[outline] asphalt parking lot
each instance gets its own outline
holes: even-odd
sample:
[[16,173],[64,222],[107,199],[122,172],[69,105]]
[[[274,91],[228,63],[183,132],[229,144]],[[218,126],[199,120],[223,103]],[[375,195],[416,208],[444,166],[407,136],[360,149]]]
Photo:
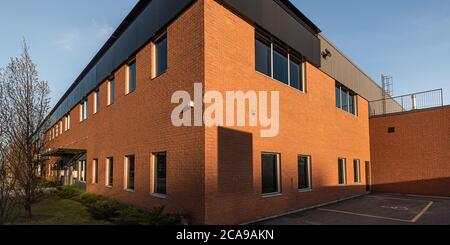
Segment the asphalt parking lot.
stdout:
[[450,225],[450,199],[430,197],[421,197],[401,195],[371,194],[319,208],[287,215],[257,223],[255,225]]

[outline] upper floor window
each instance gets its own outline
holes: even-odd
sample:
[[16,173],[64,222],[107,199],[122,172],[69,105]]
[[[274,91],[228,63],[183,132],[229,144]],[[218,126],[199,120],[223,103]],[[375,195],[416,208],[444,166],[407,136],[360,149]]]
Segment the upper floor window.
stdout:
[[80,122],[81,122],[87,119],[88,117],[88,102],[86,98],[85,100],[81,102],[80,107]]
[[59,134],[61,135],[63,132],[63,121],[62,119],[59,123]]
[[275,44],[268,39],[257,33],[255,40],[255,69],[259,72],[301,91],[305,91],[304,72],[304,66],[299,57],[292,52],[288,52],[287,48],[283,48],[282,45]]
[[341,109],[352,114],[357,115],[356,93],[355,93],[339,83],[336,82],[335,90],[336,106],[336,107]]
[[108,83],[108,105],[110,105],[114,103],[115,101],[115,79],[111,79]]
[[163,74],[167,71],[168,62],[167,45],[167,35],[164,35],[155,42],[155,56],[156,54],[154,65],[155,63],[155,77],[159,76]]
[[71,126],[71,122],[70,115],[69,113],[65,118],[65,131],[69,130]]
[[126,94],[128,94],[134,92],[136,88],[136,78],[137,80],[136,71],[136,61],[134,58],[128,65],[127,79]]
[[100,109],[100,91],[98,90],[94,92],[94,114],[98,113]]

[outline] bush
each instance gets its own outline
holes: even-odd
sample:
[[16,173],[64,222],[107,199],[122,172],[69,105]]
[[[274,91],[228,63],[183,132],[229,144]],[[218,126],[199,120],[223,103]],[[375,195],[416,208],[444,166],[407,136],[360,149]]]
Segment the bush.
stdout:
[[81,191],[75,186],[73,185],[69,185],[71,186],[61,186],[57,187],[56,194],[59,197],[63,199],[70,199],[76,196],[80,195]]
[[165,208],[161,207],[154,208],[150,210],[142,210],[130,205],[122,204],[114,200],[97,195],[88,193],[83,193],[80,197],[82,202],[86,207],[91,216],[96,219],[109,221],[119,225],[173,225],[181,223],[181,217],[176,215],[168,214],[164,212]]
[[41,178],[38,183],[38,186],[41,188],[56,188],[61,186],[62,185],[58,182],[55,182],[47,180],[48,179]]

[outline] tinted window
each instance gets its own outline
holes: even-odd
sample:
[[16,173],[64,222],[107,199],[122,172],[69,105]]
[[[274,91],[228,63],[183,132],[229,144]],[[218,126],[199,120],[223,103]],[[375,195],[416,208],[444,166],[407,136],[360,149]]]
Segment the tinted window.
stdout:
[[279,192],[279,184],[278,177],[279,179],[278,168],[278,155],[274,154],[263,154],[262,157],[262,193],[265,194],[275,193]]
[[167,158],[165,153],[159,153],[161,154],[156,154],[156,185],[155,192],[158,194],[163,194],[163,195],[167,194]]
[[133,156],[129,156],[128,159],[128,176],[127,185],[127,189],[132,190],[134,190],[135,186],[135,157]]
[[98,160],[94,160],[93,163],[94,164],[93,168],[94,174],[94,178],[93,183],[96,183],[94,184],[98,183]]
[[337,108],[341,108],[342,107],[341,100],[341,93],[340,86],[338,85],[336,85],[336,106]]
[[298,63],[291,60],[290,63],[290,84],[292,87],[300,90],[303,91],[302,76],[301,71],[301,67]]
[[166,72],[167,68],[167,40],[166,36],[162,38],[155,44],[157,52],[157,57],[156,66],[157,64],[156,72],[157,72],[156,76],[158,76]]
[[271,50],[270,45],[267,44],[257,39],[255,39],[255,48],[256,52],[255,56],[256,62],[256,70],[268,76],[271,76]]
[[338,170],[339,180],[339,184],[346,184],[346,164],[345,159],[339,159],[338,162]]
[[355,114],[355,98],[353,94],[351,92],[349,95],[349,107],[348,109],[350,109],[347,111],[353,114]]
[[110,104],[113,104],[115,101],[115,81],[114,79],[110,81]]
[[134,91],[135,91],[136,87],[136,61],[132,61],[129,65],[129,90],[128,92],[130,93]]
[[298,188],[301,189],[307,189],[311,188],[310,183],[311,183],[310,178],[310,158],[306,156],[299,156],[298,159]]
[[360,160],[354,160],[354,182],[356,183],[360,183],[361,181],[360,174],[361,176],[360,167]]
[[96,100],[95,104],[96,102],[96,106],[95,110],[96,108],[96,113],[100,111],[100,91],[97,91],[96,94]]
[[108,175],[109,173],[108,185],[112,187],[113,185],[114,168],[114,162],[113,158],[110,158],[108,162],[109,162],[109,171]]
[[288,78],[288,60],[287,55],[281,53],[275,50],[274,49],[273,56],[273,63],[274,61],[273,68],[273,78],[287,84],[289,83]]
[[348,99],[349,99],[348,95],[348,91],[344,89],[341,89],[342,93],[341,92],[342,104],[342,108],[343,110],[348,112],[349,111],[348,108]]

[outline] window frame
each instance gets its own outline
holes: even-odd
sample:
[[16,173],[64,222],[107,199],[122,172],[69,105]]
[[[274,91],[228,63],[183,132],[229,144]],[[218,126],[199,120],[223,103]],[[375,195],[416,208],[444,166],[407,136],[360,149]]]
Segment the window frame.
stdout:
[[94,92],[94,108],[93,113],[94,115],[98,113],[100,110],[100,90],[98,87]]
[[[359,115],[358,110],[358,94],[353,91],[337,81],[336,80],[335,90],[335,94],[336,108],[337,108],[352,115],[357,116]],[[345,102],[346,108],[344,108],[344,103],[343,99],[345,93],[347,100],[346,104]],[[352,104],[349,102],[352,101]],[[353,98],[352,100],[350,99]]]
[[[130,192],[134,192],[136,187],[135,183],[136,171],[136,159],[135,155],[129,155],[125,156],[125,169],[124,174],[125,172],[124,185],[124,190]],[[133,159],[133,167],[134,165],[133,174],[133,185],[131,189],[130,186],[130,178],[131,180],[130,171],[130,159]]]
[[[159,36],[152,42],[153,52],[154,53],[153,58],[153,63],[152,61],[153,67],[153,74],[152,79],[154,79],[168,72],[168,37],[167,33],[164,33]],[[165,40],[166,44],[166,58],[165,69],[161,71],[160,71],[159,67],[160,63],[158,62],[159,60],[159,44]]]
[[107,105],[109,106],[115,103],[115,78],[112,78],[108,80],[107,87],[108,92],[107,101]]
[[[300,155],[298,155],[297,172],[298,170],[297,177],[298,183],[297,187],[299,192],[308,192],[312,191],[313,187],[312,186],[312,158],[310,155],[306,155],[302,154]],[[306,158],[307,160],[307,167],[308,183],[308,187],[306,188],[300,188],[300,171],[299,164],[300,158]]]
[[[151,174],[152,178],[151,185],[151,194],[156,197],[163,198],[167,198],[168,194],[168,184],[167,186],[168,181],[168,177],[167,173],[168,167],[168,157],[167,152],[154,152],[156,153],[152,153],[152,164],[151,169],[152,173]],[[158,193],[157,190],[158,188],[157,184],[158,180],[157,171],[157,157],[161,155],[164,155],[166,158],[166,163],[165,161],[166,167],[166,172],[165,189],[165,193]]]
[[[282,185],[281,178],[281,153],[267,152],[262,152],[261,155],[261,193],[262,197],[267,197],[278,196],[282,194],[282,188],[281,183]],[[276,178],[277,191],[268,193],[270,192],[265,193],[263,189],[264,188],[263,183],[263,177],[264,175],[263,170],[264,172],[263,165],[263,156],[265,155],[269,155],[276,156],[276,162],[277,160],[275,171],[276,169],[276,173],[275,175],[277,179]]]
[[[342,186],[346,186],[348,184],[347,173],[347,159],[345,158],[338,158],[338,185]],[[343,183],[341,183],[341,174],[340,169],[344,170],[343,171],[342,173],[343,175]],[[341,168],[341,163],[343,163],[343,165]]]
[[[106,159],[106,166],[105,171],[106,169],[105,180],[105,186],[109,188],[113,188],[114,186],[114,157],[109,157],[107,158]],[[111,167],[112,165],[112,169]]]
[[92,184],[98,184],[99,180],[98,165],[98,159],[93,159],[92,164]]
[[354,183],[362,184],[361,171],[361,163],[360,159],[354,159],[353,162],[354,178]]
[[[137,62],[136,58],[132,58],[127,64],[126,75],[126,83],[125,90],[126,88],[125,95],[127,95],[131,94],[135,92],[137,87]],[[132,90],[132,79],[131,69],[134,65],[134,86]]]

